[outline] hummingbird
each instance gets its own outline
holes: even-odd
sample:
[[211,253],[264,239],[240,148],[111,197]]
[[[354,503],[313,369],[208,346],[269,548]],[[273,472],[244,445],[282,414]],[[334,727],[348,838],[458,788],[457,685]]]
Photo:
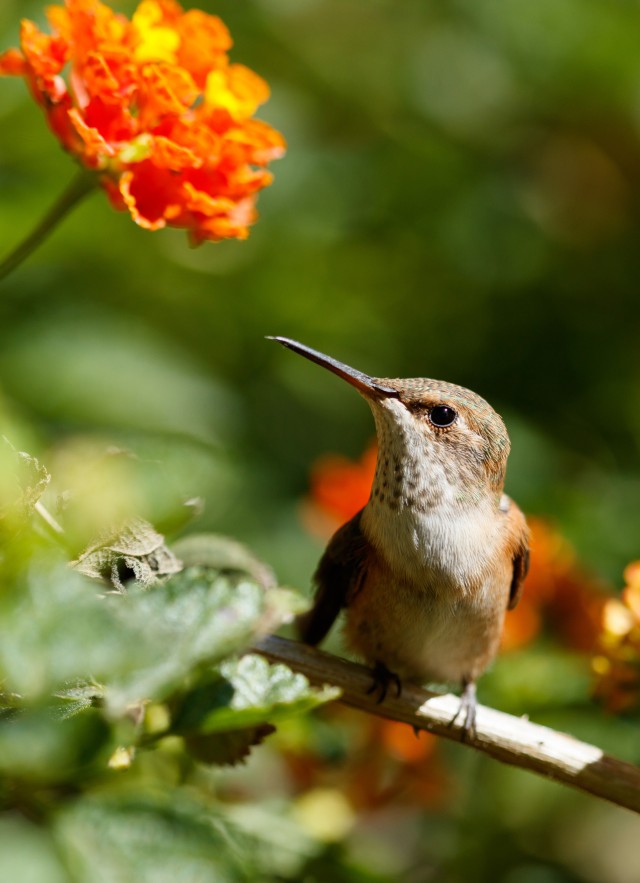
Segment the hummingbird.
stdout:
[[529,533],[523,512],[503,491],[510,440],[502,419],[484,399],[472,391],[450,383],[425,378],[389,379],[374,378],[285,336],[270,338],[342,378],[364,396],[373,414],[379,446],[371,495],[365,506],[333,535],[314,573],[315,593],[313,607],[297,620],[301,641],[316,646],[326,635],[343,608],[347,646],[374,668],[372,689],[383,702],[392,683],[399,697],[403,682],[459,683],[462,687],[460,706],[451,724],[463,715],[462,738],[475,735],[476,681],[497,654],[506,611],[518,603],[529,564]]

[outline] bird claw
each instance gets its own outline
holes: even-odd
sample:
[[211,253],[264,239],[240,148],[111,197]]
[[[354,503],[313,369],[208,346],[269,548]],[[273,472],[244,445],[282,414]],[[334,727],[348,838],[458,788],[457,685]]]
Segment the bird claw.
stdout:
[[476,686],[473,681],[463,682],[463,690],[460,699],[460,705],[454,716],[448,726],[453,727],[462,713],[464,716],[464,721],[461,728],[461,741],[473,741],[476,737],[476,715],[477,709]]
[[402,690],[402,684],[398,675],[391,671],[382,663],[376,662],[373,668],[373,682],[366,692],[367,696],[378,692],[378,696],[376,700],[376,704],[381,704],[386,698],[390,684],[393,683],[395,687],[396,698],[400,698]]

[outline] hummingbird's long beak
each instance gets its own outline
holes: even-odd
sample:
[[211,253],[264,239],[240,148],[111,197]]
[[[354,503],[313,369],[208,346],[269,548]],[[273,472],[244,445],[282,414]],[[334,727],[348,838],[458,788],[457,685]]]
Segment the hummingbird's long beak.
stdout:
[[294,340],[278,336],[268,336],[267,339],[274,340],[297,353],[334,373],[345,380],[365,396],[371,398],[393,397],[399,398],[399,391],[383,385],[373,378],[334,359],[320,352],[306,346]]

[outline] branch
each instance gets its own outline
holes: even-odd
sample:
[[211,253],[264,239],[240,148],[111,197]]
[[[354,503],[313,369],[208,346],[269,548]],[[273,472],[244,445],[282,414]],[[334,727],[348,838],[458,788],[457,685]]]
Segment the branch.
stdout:
[[23,263],[50,234],[67,214],[89,193],[98,185],[98,176],[82,167],[77,173],[68,186],[41,220],[28,236],[17,245],[13,251],[0,261],[0,281]]
[[[532,771],[640,813],[640,768],[606,754],[598,748],[546,727],[479,705],[477,709],[476,737],[466,739],[465,743],[505,763]],[[311,683],[317,686],[328,684],[342,688],[342,703],[380,716],[402,722],[458,742],[462,742],[462,726],[451,722],[459,708],[459,698],[451,694],[437,694],[409,684],[403,686],[401,697],[396,698],[392,689],[382,704],[377,704],[375,698],[367,694],[372,682],[372,670],[294,641],[272,636],[260,642],[253,649],[273,662],[282,662],[306,676]]]

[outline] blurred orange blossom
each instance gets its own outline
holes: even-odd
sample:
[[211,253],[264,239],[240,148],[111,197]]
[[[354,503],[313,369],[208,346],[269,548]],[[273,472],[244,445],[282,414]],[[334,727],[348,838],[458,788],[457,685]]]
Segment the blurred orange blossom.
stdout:
[[[517,607],[506,615],[501,647],[503,651],[514,650],[531,642],[544,626],[570,648],[584,652],[592,652],[598,644],[602,611],[606,596],[601,585],[579,567],[570,544],[553,528],[541,520],[528,518],[531,531],[531,566],[522,597]],[[338,526],[348,520],[367,503],[375,471],[376,447],[375,442],[367,449],[359,460],[354,462],[343,456],[327,455],[317,461],[311,472],[309,497],[303,508],[303,518],[310,532],[327,539]]]
[[624,572],[625,585],[621,598],[609,598],[604,606],[599,653],[593,660],[593,668],[597,678],[596,695],[604,701],[609,709],[615,712],[623,711],[637,705],[640,700],[640,560],[628,565]]
[[20,49],[11,49],[0,55],[0,74],[24,76],[36,101],[44,110],[50,127],[61,143],[84,167],[95,172],[115,208],[129,211],[135,223],[151,231],[169,225],[187,229],[194,243],[231,237],[246,238],[249,226],[255,219],[256,193],[272,181],[265,165],[284,154],[285,144],[281,135],[266,123],[253,119],[254,112],[269,96],[268,84],[247,67],[229,63],[227,52],[233,41],[221,19],[197,10],[184,11],[175,0],[142,0],[130,20],[97,0],[65,0],[64,5],[49,6],[46,13],[52,33],[44,33],[31,20],[21,22]]
[[342,756],[321,741],[307,740],[295,748],[284,748],[282,756],[291,781],[297,792],[305,792],[318,787],[339,789],[357,811],[378,809],[393,804],[436,807],[446,804],[454,793],[454,785],[438,748],[438,737],[423,731],[417,739],[410,725],[373,716],[337,704],[326,707],[319,712],[320,718],[331,722],[332,727],[342,734],[343,744],[349,747]]

